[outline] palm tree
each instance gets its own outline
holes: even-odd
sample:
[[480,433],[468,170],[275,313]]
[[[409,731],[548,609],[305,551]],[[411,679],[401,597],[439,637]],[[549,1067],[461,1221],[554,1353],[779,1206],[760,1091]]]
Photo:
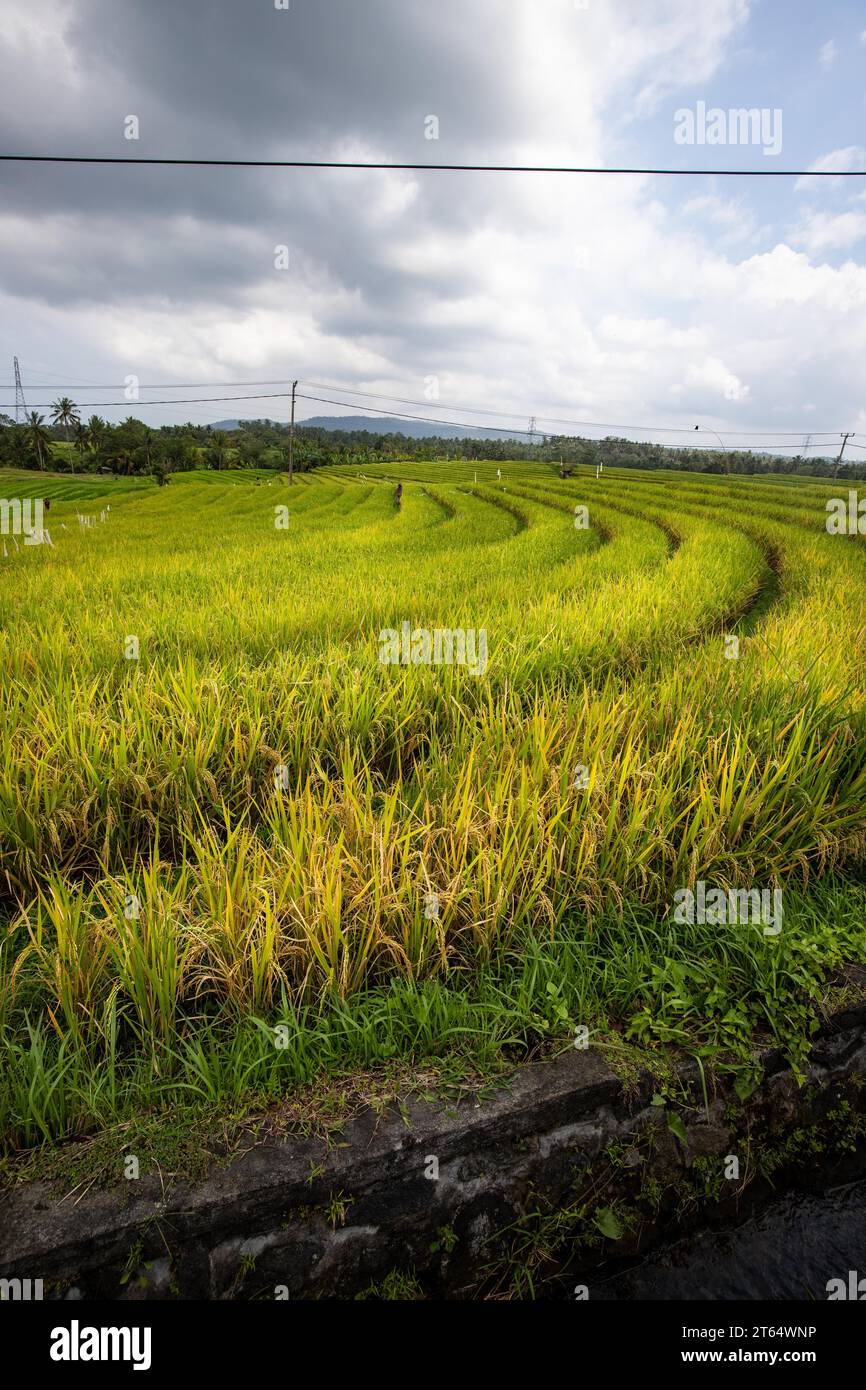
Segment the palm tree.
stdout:
[[228,435],[223,431],[218,430],[211,433],[210,442],[217,456],[217,466],[221,471],[224,466],[225,453],[229,443]]
[[50,448],[51,439],[44,427],[44,417],[33,410],[29,415],[26,429],[28,441],[36,453],[40,468],[44,470],[45,464],[45,456]]
[[[85,453],[89,451],[90,445],[90,437],[88,428],[81,421],[77,421],[75,429],[75,444],[83,466]],[[71,468],[74,473],[74,461]]]
[[75,403],[69,397],[62,397],[53,403],[52,410],[52,421],[64,427],[64,433],[67,444],[69,440],[69,425],[80,423]]
[[88,447],[94,454],[99,450],[105,436],[106,424],[100,417],[93,415],[88,421],[86,426]]

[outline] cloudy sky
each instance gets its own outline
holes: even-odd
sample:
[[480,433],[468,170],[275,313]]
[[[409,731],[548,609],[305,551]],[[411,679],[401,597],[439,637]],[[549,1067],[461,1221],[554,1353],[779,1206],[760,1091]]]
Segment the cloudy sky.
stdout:
[[[846,429],[866,432],[866,180],[154,168],[0,164],[0,411],[12,403],[12,355],[20,360],[29,407],[65,391],[112,420],[131,412],[116,385],[134,374],[144,388],[133,412],[154,423],[283,413],[284,400],[146,408],[147,400],[220,393],[183,384],[279,381],[293,377],[342,389],[303,391],[362,404],[349,390],[424,402],[429,415],[486,423],[469,409],[514,412],[488,423],[601,422],[584,432],[597,435],[634,425],[706,428],[739,443]],[[843,0],[479,0],[287,0],[125,0],[0,0],[0,153],[54,154],[755,169],[866,168],[866,9]],[[741,107],[763,110],[765,125],[745,144],[728,112]],[[303,401],[298,414],[337,413],[333,406]]]

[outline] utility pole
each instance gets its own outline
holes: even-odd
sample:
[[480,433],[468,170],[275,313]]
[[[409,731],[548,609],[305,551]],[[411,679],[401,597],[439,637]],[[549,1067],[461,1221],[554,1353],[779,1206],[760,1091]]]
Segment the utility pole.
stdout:
[[838,456],[835,461],[834,475],[833,473],[834,480],[837,478],[839,469],[847,440],[853,432],[846,432],[844,435],[841,447]]
[[291,409],[291,415],[289,441],[289,485],[293,484],[293,451],[295,408],[296,389],[298,384],[298,380],[294,380],[292,384]]

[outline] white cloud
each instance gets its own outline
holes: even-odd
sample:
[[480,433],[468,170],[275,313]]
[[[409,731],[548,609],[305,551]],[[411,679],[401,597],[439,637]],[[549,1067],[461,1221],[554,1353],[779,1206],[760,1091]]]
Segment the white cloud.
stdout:
[[758,229],[757,220],[753,211],[745,205],[744,200],[723,198],[711,193],[693,195],[682,204],[682,211],[688,216],[698,218],[719,229],[719,233],[726,242],[734,243],[754,238]]
[[709,356],[700,361],[689,365],[686,372],[686,384],[691,385],[698,385],[707,387],[711,395],[717,397],[726,402],[742,401],[748,397],[750,388],[717,357]]
[[[866,170],[866,147],[853,145],[834,150],[812,162],[807,168],[811,171],[824,174],[847,170]],[[844,182],[843,178],[811,177],[808,173],[795,181],[795,191],[813,190],[830,187],[840,187]]]
[[[38,179],[6,180],[0,222],[0,316],[23,363],[109,381],[133,370],[145,381],[302,376],[421,398],[425,374],[438,375],[443,398],[431,415],[463,403],[548,416],[653,424],[764,427],[812,406],[816,430],[843,424],[866,394],[866,269],[851,259],[841,266],[814,263],[831,250],[855,253],[866,219],[859,208],[810,207],[788,235],[768,224],[789,193],[787,182],[743,185],[687,182],[631,178],[341,172],[251,176],[160,172],[122,181],[104,172],[68,179],[68,201],[49,202],[61,176],[43,180],[45,206],[26,202]],[[600,2],[581,12],[563,0],[538,17],[537,0],[477,0],[495,47],[502,136],[478,137],[466,127],[472,104],[448,113],[448,82],[390,109],[390,83],[371,92],[328,88],[305,129],[282,136],[320,149],[319,140],[337,155],[469,162],[620,163],[625,140],[640,140],[645,117],[677,89],[692,101],[696,84],[718,78],[749,13],[745,0],[708,0],[699,7],[663,0],[654,8]],[[76,108],[74,83],[37,63],[23,118],[66,128]],[[442,16],[428,19],[433,33],[453,32],[456,71],[461,50],[484,69],[476,25],[452,26]],[[813,171],[866,168],[866,147],[848,146],[821,156]],[[219,85],[226,127],[240,121],[254,91]],[[199,138],[198,105],[191,100],[174,132],[188,150]],[[399,4],[387,35],[394,83],[401,77]],[[359,112],[363,95],[391,119],[368,133]],[[442,105],[440,143],[423,142],[422,117]],[[277,413],[279,402],[215,407],[219,414]],[[277,241],[291,246],[291,274],[274,274],[272,250]],[[822,193],[845,180],[804,178],[797,187]],[[96,147],[104,112],[100,105],[89,136]],[[49,130],[35,124],[34,144],[49,145]],[[111,80],[124,90],[122,53]],[[300,79],[288,60],[285,91]],[[362,82],[360,59],[345,80]],[[276,131],[283,115],[266,109]],[[109,100],[96,82],[93,101]]]
[[834,40],[830,39],[822,45],[819,55],[819,61],[821,66],[825,71],[830,69],[833,65],[836,59],[838,50]]
[[662,347],[675,348],[698,349],[704,344],[704,334],[700,328],[679,329],[668,320],[661,318],[651,320],[627,317],[623,315],[604,315],[598,326],[599,336],[613,343],[651,349]]
[[817,317],[832,312],[860,309],[866,302],[866,267],[849,262],[837,269],[825,264],[814,266],[808,256],[780,242],[771,252],[754,256],[737,268],[737,278],[743,302],[777,310],[810,307]]
[[803,247],[813,255],[835,250],[851,248],[866,236],[866,213],[850,211],[836,214],[815,211],[792,235],[793,244]]

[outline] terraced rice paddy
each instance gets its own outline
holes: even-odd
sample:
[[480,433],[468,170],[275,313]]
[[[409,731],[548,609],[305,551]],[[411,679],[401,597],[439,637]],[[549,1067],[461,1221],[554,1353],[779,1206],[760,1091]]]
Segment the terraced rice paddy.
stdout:
[[[199,473],[174,477],[169,485],[2,475],[4,496],[50,495],[53,547],[9,548],[0,570],[0,874],[5,916],[0,957],[0,1127],[12,1152],[184,1107],[209,1113],[255,1106],[324,1077],[397,1065],[483,1069],[542,1045],[569,1046],[579,1024],[604,1048],[679,1046],[749,1076],[757,1040],[774,1041],[796,1062],[843,966],[864,961],[866,553],[861,539],[827,535],[825,500],[846,491],[833,483],[622,472],[563,480],[539,465],[452,463],[301,474],[292,488],[272,475]],[[674,920],[674,893],[697,884],[784,892],[784,928]],[[382,662],[380,634],[404,628],[486,635],[484,663]],[[83,530],[75,519],[111,504],[109,519]]]

